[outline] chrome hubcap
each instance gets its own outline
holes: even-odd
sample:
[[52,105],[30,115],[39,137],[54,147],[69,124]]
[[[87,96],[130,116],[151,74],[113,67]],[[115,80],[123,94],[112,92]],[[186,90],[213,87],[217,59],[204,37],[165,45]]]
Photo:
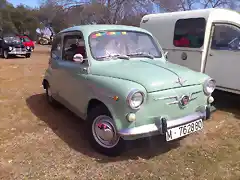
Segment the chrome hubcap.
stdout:
[[103,115],[99,116],[98,116],[94,121],[92,125],[92,132],[95,139],[100,145],[106,148],[110,148],[115,147],[119,140],[119,136],[117,134],[116,128],[115,127],[113,123],[112,124],[113,120],[110,117]]

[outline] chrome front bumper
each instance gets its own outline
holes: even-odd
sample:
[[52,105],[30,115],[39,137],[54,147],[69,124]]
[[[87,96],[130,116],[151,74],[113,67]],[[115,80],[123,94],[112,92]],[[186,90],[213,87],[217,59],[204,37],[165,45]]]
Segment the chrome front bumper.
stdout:
[[205,120],[210,118],[210,107],[206,106],[204,109],[206,110],[199,111],[181,118],[176,119],[172,120],[167,120],[164,118],[159,117],[157,121],[153,124],[149,124],[136,127],[133,128],[123,129],[119,131],[118,132],[119,135],[124,137],[131,136],[136,136],[141,135],[154,133],[158,132],[160,134],[166,135],[167,129],[175,127],[182,125],[201,119]]
[[8,54],[13,55],[24,55],[28,53],[29,53],[31,52],[24,51],[20,52],[16,51],[11,51],[9,52],[8,53]]

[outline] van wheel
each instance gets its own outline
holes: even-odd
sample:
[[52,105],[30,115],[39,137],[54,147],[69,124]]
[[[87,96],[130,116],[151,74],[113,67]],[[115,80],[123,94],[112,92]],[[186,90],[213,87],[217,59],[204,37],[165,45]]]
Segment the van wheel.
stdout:
[[102,105],[103,106],[98,106],[90,111],[88,115],[87,122],[87,127],[86,129],[89,140],[90,143],[93,148],[100,153],[109,156],[113,156],[111,157],[117,156],[121,154],[125,148],[125,141],[117,134],[117,130],[111,115],[107,108]]
[[46,87],[46,95],[47,101],[51,106],[55,107],[59,107],[60,103],[55,100],[52,96],[52,92],[49,84],[47,84]]
[[4,58],[6,59],[10,58],[9,57],[8,51],[4,50],[3,55]]

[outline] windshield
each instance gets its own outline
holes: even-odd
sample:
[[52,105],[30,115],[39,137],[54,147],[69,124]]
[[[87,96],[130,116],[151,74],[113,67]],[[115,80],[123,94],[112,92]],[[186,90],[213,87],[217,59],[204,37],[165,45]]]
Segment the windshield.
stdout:
[[27,37],[22,37],[20,38],[22,42],[30,42],[30,39]]
[[17,44],[21,43],[21,41],[19,37],[15,36],[7,36],[9,37],[4,37],[3,39],[5,43],[12,43]]
[[89,40],[92,56],[97,60],[103,60],[107,58],[107,57],[118,56],[140,57],[161,58],[162,56],[160,50],[155,42],[151,36],[147,34],[142,32],[130,31],[105,31],[103,32],[95,32],[90,35]]

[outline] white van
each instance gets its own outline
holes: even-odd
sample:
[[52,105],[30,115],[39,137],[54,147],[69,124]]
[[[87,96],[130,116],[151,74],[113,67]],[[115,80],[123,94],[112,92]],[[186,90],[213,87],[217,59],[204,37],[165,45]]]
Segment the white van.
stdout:
[[141,20],[140,27],[150,31],[156,38],[162,46],[163,50],[168,51],[168,61],[185,66],[191,69],[205,73],[216,80],[217,84],[217,89],[240,94],[240,81],[237,80],[240,78],[240,13],[231,10],[210,8],[212,9],[195,10],[176,12],[145,15]]

